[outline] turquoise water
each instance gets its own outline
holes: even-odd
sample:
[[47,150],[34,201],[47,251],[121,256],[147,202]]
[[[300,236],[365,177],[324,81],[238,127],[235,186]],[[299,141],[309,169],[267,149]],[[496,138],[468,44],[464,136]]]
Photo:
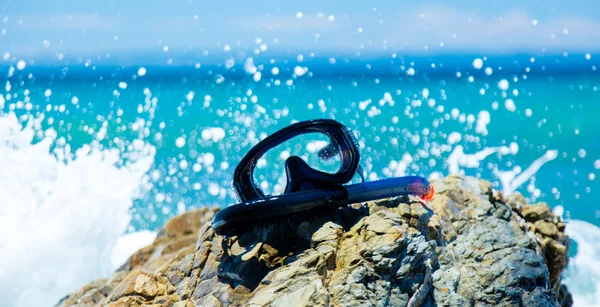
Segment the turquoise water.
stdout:
[[[511,58],[495,59],[491,74],[474,68],[438,70],[425,66],[412,75],[407,67],[378,64],[380,72],[365,64],[345,68],[327,69],[328,65],[318,62],[306,64],[308,72],[300,77],[292,73],[296,64],[281,64],[278,76],[266,67],[259,81],[243,71],[214,73],[210,68],[192,71],[187,68],[147,68],[146,76],[136,76],[137,69],[116,69],[117,74],[110,75],[111,69],[69,72],[40,67],[31,79],[26,70],[7,79],[11,86],[3,112],[44,114],[46,127],[53,127],[73,148],[91,142],[95,136],[87,128],[97,131],[107,121],[107,137],[100,143],[107,148],[126,147],[140,135],[157,149],[150,177],[153,187],[134,203],[132,225],[134,229],[154,229],[181,210],[210,205],[224,206],[236,202],[231,186],[233,170],[243,155],[261,138],[295,121],[317,118],[334,118],[352,128],[363,146],[363,161],[372,179],[390,176],[389,167],[392,160],[399,161],[408,153],[412,158],[405,173],[428,176],[445,175],[452,171],[447,160],[453,150],[460,144],[465,154],[473,154],[487,147],[518,145],[518,152],[504,155],[494,153],[473,167],[459,166],[459,172],[491,180],[498,189],[503,188],[493,170],[507,171],[519,165],[523,171],[548,150],[558,150],[558,157],[542,166],[538,173],[517,189],[530,199],[563,206],[568,216],[600,225],[599,212],[593,201],[600,185],[595,178],[600,158],[599,138],[600,124],[596,117],[600,113],[599,92],[600,80],[590,61],[581,60],[575,69],[530,69]],[[481,111],[489,112],[490,124],[484,125],[487,134],[475,128]],[[223,128],[224,135],[202,132],[211,127]],[[153,104],[157,104],[152,115],[137,109]],[[146,132],[131,127],[141,117]],[[282,161],[269,161],[269,166],[279,171]],[[507,99],[514,102],[515,110],[511,111],[505,106]],[[27,96],[31,110],[19,104]],[[266,178],[271,186],[276,183],[276,175]],[[177,146],[177,138],[186,140],[184,145]],[[527,186],[533,181],[538,192]],[[502,87],[501,81],[508,83],[508,89]]]
[[[530,202],[545,201],[570,222],[567,231],[574,242],[566,281],[579,303],[595,304],[600,294],[600,245],[600,208],[596,202],[599,192],[600,154],[598,132],[600,128],[600,77],[596,71],[596,54],[531,57],[527,55],[490,57],[466,56],[358,59],[317,57],[308,59],[260,58],[233,65],[227,62],[201,65],[192,61],[182,66],[91,66],[81,62],[57,66],[21,62],[0,66],[0,136],[0,176],[3,198],[0,208],[0,230],[16,235],[0,240],[0,246],[12,251],[10,261],[0,276],[23,275],[21,285],[7,287],[7,297],[28,306],[28,299],[56,300],[92,279],[109,275],[134,251],[153,240],[155,231],[169,218],[189,209],[205,206],[226,206],[237,202],[231,183],[234,169],[244,154],[264,137],[296,121],[318,118],[333,118],[353,129],[361,148],[362,165],[369,180],[404,175],[419,175],[435,178],[457,172],[490,180],[498,190],[508,193],[519,190]],[[259,163],[258,183],[269,191],[282,189],[284,158],[307,150],[310,144],[293,144]],[[36,263],[28,272],[19,271],[19,262]],[[61,285],[44,282],[62,278]]]

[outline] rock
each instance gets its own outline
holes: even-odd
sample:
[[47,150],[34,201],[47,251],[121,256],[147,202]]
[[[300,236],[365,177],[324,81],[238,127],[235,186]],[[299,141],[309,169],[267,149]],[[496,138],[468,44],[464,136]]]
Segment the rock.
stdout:
[[558,299],[560,306],[573,306],[574,302],[572,296],[569,292],[566,286],[567,285],[561,285],[559,289],[558,298]]
[[130,273],[112,292],[107,301],[113,302],[117,301],[123,297],[134,296],[139,296],[145,298],[143,299],[151,300],[158,296],[164,295],[166,292],[167,284],[165,279],[152,273],[137,269]]
[[528,205],[519,193],[504,199],[501,193],[494,191],[490,183],[470,177],[450,176],[434,182],[436,193],[428,208],[407,198],[385,199],[322,212],[315,216],[297,217],[266,225],[258,225],[239,237],[225,238],[214,234],[209,221],[218,209],[200,209],[189,212],[168,222],[152,245],[136,252],[112,278],[94,281],[61,301],[60,306],[371,306],[478,306],[482,305],[571,306],[572,300],[565,286],[560,284],[561,274],[566,266],[569,246],[564,230],[566,225],[552,214],[546,204]]
[[558,227],[554,223],[541,220],[539,220],[534,222],[535,231],[546,237],[553,237],[557,235],[558,233]]
[[185,256],[194,252],[194,245],[197,239],[198,232],[201,227],[210,221],[218,209],[210,208],[201,208],[183,214],[168,221],[163,228],[158,231],[157,237],[151,245],[140,250],[132,255],[128,260],[119,270],[123,270],[130,271],[136,268],[141,267],[156,269],[179,260]]
[[527,205],[527,203],[524,197],[519,193],[512,193],[514,194],[508,195],[505,199],[506,203],[510,205],[513,210],[513,211],[518,212],[520,213],[523,207],[523,206]]
[[524,218],[529,222],[534,222],[538,220],[543,220],[552,216],[553,216],[549,207],[546,203],[539,203],[532,205],[527,205],[523,206],[521,213]]

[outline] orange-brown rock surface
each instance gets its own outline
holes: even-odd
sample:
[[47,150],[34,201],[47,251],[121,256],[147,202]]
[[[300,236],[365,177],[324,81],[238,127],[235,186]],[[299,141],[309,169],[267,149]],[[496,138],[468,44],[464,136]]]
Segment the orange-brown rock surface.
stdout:
[[197,209],[170,220],[159,233],[153,244],[138,251],[110,278],[94,281],[60,301],[59,306],[433,306],[472,306],[477,305],[526,306],[567,306],[572,304],[566,288],[560,286],[561,273],[567,265],[568,239],[564,234],[565,224],[552,214],[549,207],[542,203],[530,205],[518,194],[505,197],[493,190],[488,182],[469,177],[450,176],[434,182],[436,194],[428,208],[406,198],[389,199],[353,205],[309,217],[295,218],[267,225],[258,225],[247,233],[238,237],[225,238],[215,234],[210,227],[210,221],[217,209]]

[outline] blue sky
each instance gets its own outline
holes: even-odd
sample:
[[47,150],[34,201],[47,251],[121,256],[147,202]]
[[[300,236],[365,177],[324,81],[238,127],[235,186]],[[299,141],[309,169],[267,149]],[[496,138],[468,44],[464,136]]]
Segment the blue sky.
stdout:
[[469,53],[530,53],[595,52],[600,50],[600,0],[525,0],[399,1],[352,1],[334,0],[276,1],[272,0],[254,1],[146,0],[142,1],[108,0],[85,1],[79,0],[1,0],[0,5],[0,58],[8,52],[12,57],[35,58],[52,57],[62,54],[66,56],[99,56],[109,54],[134,56],[138,54],[167,56],[171,54],[225,54],[243,51],[247,53],[279,53],[358,54],[403,52],[417,55]]

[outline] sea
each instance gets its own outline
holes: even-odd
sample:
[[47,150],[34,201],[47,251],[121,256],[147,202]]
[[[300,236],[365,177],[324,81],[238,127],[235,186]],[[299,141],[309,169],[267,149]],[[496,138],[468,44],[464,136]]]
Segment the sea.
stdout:
[[[199,207],[227,206],[238,202],[232,187],[233,171],[248,150],[270,134],[297,121],[322,118],[335,119],[352,129],[361,147],[361,162],[368,181],[404,175],[420,175],[433,179],[456,173],[489,180],[503,194],[522,193],[529,202],[545,202],[568,222],[567,232],[572,241],[569,266],[564,281],[574,295],[576,306],[600,306],[600,177],[600,73],[600,54],[465,55],[407,56],[396,53],[370,57],[305,55],[258,56],[209,61],[190,58],[181,62],[112,64],[82,59],[39,62],[5,55],[0,58],[0,265],[0,295],[12,306],[49,306],[93,279],[109,276],[132,252],[152,241],[162,223],[181,213]],[[285,182],[283,160],[303,149],[302,144],[283,148],[279,154],[258,163],[264,174],[255,180],[264,190],[278,191]]]

